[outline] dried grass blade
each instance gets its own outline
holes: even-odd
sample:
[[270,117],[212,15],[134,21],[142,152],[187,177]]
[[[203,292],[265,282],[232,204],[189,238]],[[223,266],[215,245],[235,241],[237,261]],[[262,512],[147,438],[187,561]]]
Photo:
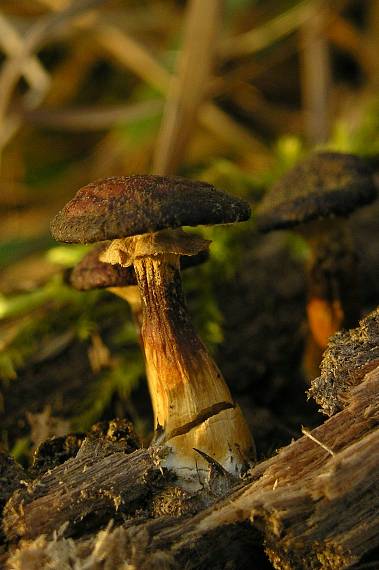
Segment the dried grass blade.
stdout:
[[[114,25],[110,24],[104,25],[100,24],[94,28],[95,36],[98,46],[117,60],[118,63],[133,73],[162,94],[166,94],[170,85],[170,74],[144,46]],[[213,103],[208,102],[201,105],[199,116],[199,123],[233,147],[253,152],[258,148],[263,152],[267,152],[263,144],[251,135],[249,131]],[[222,125],[229,126],[225,132],[219,122],[221,119]]]
[[172,77],[153,162],[153,172],[161,174],[166,174],[174,172],[182,160],[186,147],[196,122],[196,118],[199,108],[206,94],[207,85],[211,74],[217,42],[217,34],[220,24],[223,0],[208,0],[204,4],[203,0],[190,0],[185,25],[183,44],[183,48],[179,58],[177,73]]
[[[19,54],[23,47],[23,41],[17,31],[7,19],[0,12],[0,44],[7,56],[14,57]],[[23,70],[23,74],[32,88],[39,92],[43,93],[48,89],[50,82],[49,74],[46,71],[40,62],[37,57],[33,56],[26,61]]]
[[66,131],[96,131],[107,130],[121,123],[126,124],[137,120],[156,116],[162,111],[162,101],[158,100],[151,100],[123,105],[108,107],[86,107],[70,108],[58,110],[52,110],[48,108],[35,110],[25,112],[23,116],[24,119],[34,125],[51,127]]
[[168,71],[160,65],[152,55],[148,51],[129,35],[119,29],[115,26],[106,24],[108,25],[99,25],[95,30],[95,39],[100,46],[119,62],[146,82],[161,92],[166,92],[168,88],[170,80],[170,75]]
[[270,46],[275,42],[297,30],[303,23],[311,17],[312,13],[312,0],[303,0],[303,1],[260,26],[237,36],[223,41],[220,51],[220,55],[225,58],[235,58],[247,56],[260,51]]
[[328,41],[326,37],[326,30],[330,19],[330,15],[324,0],[316,0],[313,5],[313,17],[304,22],[300,29],[300,37],[301,47],[300,51],[303,107],[306,137],[311,144],[322,144],[327,141],[330,133],[330,99],[332,74]]

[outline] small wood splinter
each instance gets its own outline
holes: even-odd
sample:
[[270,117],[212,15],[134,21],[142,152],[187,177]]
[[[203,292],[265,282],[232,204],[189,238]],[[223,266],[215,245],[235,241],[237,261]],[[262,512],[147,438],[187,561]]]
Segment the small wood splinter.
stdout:
[[302,428],[302,433],[311,440],[321,447],[326,451],[332,456],[335,456],[335,452],[329,447],[325,444],[319,440],[307,429],[303,427]]

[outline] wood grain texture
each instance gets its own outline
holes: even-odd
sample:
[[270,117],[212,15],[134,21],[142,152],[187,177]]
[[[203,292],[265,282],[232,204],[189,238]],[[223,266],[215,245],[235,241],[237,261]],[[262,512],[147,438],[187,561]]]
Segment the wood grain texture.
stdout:
[[17,490],[5,508],[3,527],[8,538],[25,537],[30,538],[59,529],[63,524],[68,523],[67,534],[74,532],[75,528],[87,517],[103,520],[117,515],[118,512],[130,513],[136,511],[135,503],[142,503],[144,498],[149,494],[153,485],[163,478],[163,471],[159,464],[162,457],[162,448],[140,449],[129,455],[122,451],[111,452],[104,456],[104,447],[100,444],[95,450],[92,445],[89,449],[82,448],[76,457],[49,471],[29,485],[26,489]]
[[[365,375],[364,381],[353,389],[347,407],[310,433],[313,439],[306,435],[282,449],[276,455],[252,468],[248,479],[213,504],[197,513],[179,517],[161,516],[155,519],[131,519],[110,533],[114,541],[117,532],[122,538],[124,559],[133,560],[137,569],[152,567],[164,558],[168,568],[198,569],[209,566],[216,568],[221,556],[224,565],[228,562],[244,567],[244,561],[253,565],[263,544],[270,560],[276,569],[347,569],[379,546],[379,457],[377,452],[379,444],[379,367]],[[70,521],[100,506],[109,490],[114,501],[114,490],[123,488],[122,499],[126,505],[144,494],[143,472],[148,484],[160,475],[156,449],[136,451],[128,456],[116,452],[92,463],[85,473],[79,459],[71,460],[30,487],[30,492],[21,494],[18,490],[8,504],[5,520],[8,537],[35,536],[40,532],[54,530],[64,519]],[[85,539],[86,549],[94,547],[96,536],[77,540],[78,557]],[[92,492],[83,497],[79,489],[83,485]],[[41,523],[41,513],[45,518],[49,504],[49,519]],[[330,451],[318,445],[317,441],[323,443]],[[56,543],[67,539],[55,538]]]

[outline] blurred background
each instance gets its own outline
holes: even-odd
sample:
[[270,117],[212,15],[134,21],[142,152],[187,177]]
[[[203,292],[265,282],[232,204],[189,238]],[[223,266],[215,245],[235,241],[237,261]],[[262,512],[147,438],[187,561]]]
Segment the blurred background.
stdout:
[[[80,187],[96,178],[137,173],[178,174],[211,182],[221,189],[248,199],[254,209],[271,183],[313,149],[324,148],[361,154],[378,170],[379,138],[379,2],[375,0],[282,0],[0,0],[0,442],[18,458],[27,461],[32,451],[47,437],[88,429],[93,422],[118,416],[131,418],[147,442],[152,428],[143,361],[128,304],[105,291],[76,292],[67,285],[64,272],[80,260],[88,248],[55,244],[49,234],[49,221]],[[305,242],[287,231],[261,238],[254,229],[254,214],[251,222],[235,227],[200,230],[213,241],[209,262],[185,272],[183,277],[190,310],[203,339],[207,342],[254,429],[260,456],[298,435],[301,423],[311,426],[322,420],[313,405],[305,402],[306,381],[301,365],[306,335],[304,265],[309,254]],[[351,230],[362,259],[357,270],[362,276],[361,306],[363,315],[379,303],[378,261],[379,209],[377,202],[351,217]]]

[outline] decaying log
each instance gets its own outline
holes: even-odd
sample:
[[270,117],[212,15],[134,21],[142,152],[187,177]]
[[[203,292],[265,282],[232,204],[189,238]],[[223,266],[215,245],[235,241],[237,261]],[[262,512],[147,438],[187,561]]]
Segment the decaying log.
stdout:
[[[139,569],[154,567],[153,560],[166,559],[166,568],[204,568],[218,558],[216,549],[234,539],[234,551],[242,538],[254,560],[257,529],[263,534],[266,553],[276,569],[347,569],[379,545],[379,367],[365,375],[364,381],[353,389],[347,407],[320,426],[283,449],[275,456],[259,464],[252,470],[248,481],[216,503],[195,515],[175,518],[163,517],[147,521],[133,519],[109,532],[109,540],[118,540],[122,546],[124,559]],[[121,458],[117,452],[92,465],[88,474],[77,471],[80,482],[88,480],[88,488],[103,487],[107,493],[113,478],[120,485],[130,480],[131,472],[136,485],[123,491],[123,496],[138,497],[144,484],[141,477],[141,460],[146,474],[146,461],[150,472],[159,478],[159,464],[157,450],[139,450]],[[59,502],[67,493],[66,482],[60,487],[57,472],[44,489],[32,488],[29,501],[17,491],[8,504],[5,522],[8,536],[36,536],[41,530],[41,514],[52,516],[53,498]],[[76,507],[73,503],[81,500],[75,487],[70,488],[72,501],[58,517],[55,524],[71,519]],[[82,539],[72,543],[78,556],[89,555],[90,543]],[[228,558],[227,547],[223,563],[235,559],[232,546]],[[63,482],[65,471],[70,461],[58,468]],[[58,549],[67,539],[54,537]],[[98,509],[98,502],[90,502],[90,508]],[[246,531],[254,537],[250,543],[246,538]],[[107,568],[99,562],[94,568]],[[249,556],[245,553],[245,559],[250,563]]]
[[286,569],[339,569],[348,568],[379,545],[379,367],[366,376],[364,382],[353,390],[348,407],[311,432],[312,440],[306,435],[280,451],[278,455],[258,465],[251,473],[252,481],[212,507],[185,521],[170,525],[163,529],[153,528],[159,521],[150,523],[149,531],[152,537],[151,549],[167,551],[169,546],[176,558],[183,552],[191,550],[191,545],[220,528],[226,528],[234,523],[250,521],[264,532],[266,551],[275,568]]
[[108,518],[115,514],[133,512],[136,503],[139,507],[154,485],[164,478],[160,462],[165,451],[162,447],[140,449],[130,454],[120,451],[105,453],[103,445],[91,445],[87,447],[84,443],[78,455],[33,481],[23,489],[17,490],[4,509],[3,527],[9,540],[18,537],[33,537],[59,529],[64,523],[68,524],[70,533],[75,532],[75,527],[87,517],[95,520],[108,514]]
[[327,349],[324,354],[321,366],[321,375],[313,380],[309,393],[321,407],[322,412],[330,416],[342,409],[348,404],[352,388],[358,385],[369,371],[379,366],[379,307],[361,320],[358,327],[353,329],[340,331],[331,337]]
[[[121,470],[124,476],[133,475],[136,469],[142,478],[146,469],[146,489],[141,481],[131,480],[131,495],[124,501],[122,492],[117,486],[117,477],[113,483],[102,479],[102,468],[108,475],[112,475],[112,467],[108,470],[109,466],[107,457],[113,455],[117,466],[117,453],[120,458],[139,449],[140,443],[131,422],[123,418],[95,423],[85,439],[84,434],[69,434],[64,437],[53,438],[46,441],[36,449],[30,473],[35,477],[15,494],[7,508],[7,512],[20,508],[23,514],[23,506],[32,503],[30,515],[39,532],[48,532],[57,528],[64,522],[70,521],[72,528],[89,513],[115,511],[125,504],[131,504],[133,500],[133,493],[138,493],[138,485],[142,486],[141,498],[148,492],[149,476],[153,477],[150,462],[154,461],[152,452],[147,458],[138,456],[130,461],[129,471]],[[92,485],[91,476],[98,468],[98,474],[92,478],[97,484]],[[18,523],[23,527],[23,519],[16,516]],[[9,520],[13,520],[13,515],[9,515]],[[161,454],[157,449],[157,458]],[[26,473],[23,479],[27,479]]]
[[[109,527],[88,538],[78,539],[65,538],[57,534],[49,539],[44,534],[32,541],[22,541],[9,558],[6,566],[6,570],[44,570],[73,568],[95,570],[183,570],[223,570],[227,569],[250,570],[270,570],[272,567],[263,551],[260,534],[247,523],[220,528],[210,534],[204,535],[204,540],[198,540],[179,553],[175,553],[169,549],[156,550],[151,548],[152,538],[151,529],[147,529],[145,524],[135,524],[131,526]],[[156,522],[154,530],[167,526],[172,520],[162,519]]]

